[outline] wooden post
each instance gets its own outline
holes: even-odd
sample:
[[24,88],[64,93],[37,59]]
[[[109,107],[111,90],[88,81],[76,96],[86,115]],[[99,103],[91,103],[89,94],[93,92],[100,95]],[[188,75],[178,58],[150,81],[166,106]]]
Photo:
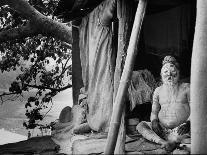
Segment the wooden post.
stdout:
[[132,72],[137,51],[137,45],[139,38],[140,33],[142,24],[144,17],[147,4],[147,0],[140,0],[138,5],[132,30],[129,44],[127,52],[127,55],[125,63],[119,86],[114,105],[113,106],[113,111],[111,119],[109,131],[105,148],[104,153],[107,154],[113,154],[117,139],[118,131],[119,131],[120,123],[123,107],[123,103],[124,99],[128,86],[128,82],[130,78]]
[[197,3],[197,12],[196,23],[194,39],[193,46],[192,60],[191,69],[191,117],[190,115],[191,121],[191,153],[194,154],[207,154],[207,150],[206,146],[207,142],[207,1],[205,0],[198,0]]
[[[118,27],[118,48],[117,52],[116,65],[114,77],[114,88],[113,103],[115,102],[115,98],[118,90],[120,80],[124,65],[128,46],[131,32],[134,19],[134,15],[136,10],[132,7],[135,3],[134,1],[122,0],[118,0],[117,3],[117,7]],[[118,135],[117,141],[115,149],[114,154],[125,154],[125,141],[126,135],[125,116],[125,108],[126,106],[123,107],[121,122]]]
[[77,27],[80,25],[80,21],[73,21],[72,25],[72,35],[73,39],[72,48],[72,80],[72,85],[73,93],[72,91],[73,99],[73,105],[77,105],[78,103],[78,98],[81,86],[82,87],[83,87],[82,72],[80,56],[79,41],[79,31]]

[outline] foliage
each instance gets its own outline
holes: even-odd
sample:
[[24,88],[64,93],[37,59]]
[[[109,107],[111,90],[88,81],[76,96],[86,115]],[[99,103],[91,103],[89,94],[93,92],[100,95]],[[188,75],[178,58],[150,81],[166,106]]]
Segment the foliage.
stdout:
[[[28,122],[25,122],[24,125],[27,128],[34,128],[39,125],[42,126],[39,122],[44,118],[44,114],[41,113],[41,110],[48,108],[52,108],[47,106],[52,102],[52,98],[58,93],[70,87],[71,87],[70,81],[71,71],[71,50],[69,45],[54,38],[46,36],[40,35],[24,38],[17,40],[8,41],[0,44],[0,68],[1,72],[16,70],[20,71],[20,73],[13,82],[10,87],[9,90],[10,93],[24,96],[24,92],[35,91],[35,95],[29,97],[25,103],[26,113],[25,115],[29,118]],[[0,9],[0,32],[9,29],[18,27],[27,23],[27,20],[21,17],[18,13],[7,6],[2,6]],[[57,19],[53,14],[54,10],[58,3],[58,0],[29,0],[30,4],[43,14],[57,21],[61,21],[61,19]],[[7,93],[5,93],[0,96],[1,97]]]

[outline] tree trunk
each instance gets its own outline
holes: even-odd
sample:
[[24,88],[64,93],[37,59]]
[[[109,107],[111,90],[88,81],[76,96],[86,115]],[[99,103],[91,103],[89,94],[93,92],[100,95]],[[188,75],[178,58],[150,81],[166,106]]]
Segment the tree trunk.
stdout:
[[191,145],[191,153],[194,154],[207,154],[206,143],[207,145],[207,80],[207,26],[207,1],[205,0],[198,0],[197,3],[197,15],[195,31],[193,47],[192,59],[191,76],[191,136],[192,140]]
[[[14,29],[13,34],[15,31],[16,35],[11,35],[11,30],[6,31],[7,33],[0,32],[0,37],[0,42],[2,37],[5,40],[9,40],[16,39],[17,36],[24,38],[28,36],[30,36],[38,34],[42,34],[47,36],[51,36],[66,42],[70,44],[72,43],[72,32],[70,28],[65,24],[55,21],[54,20],[47,17],[42,14],[33,7],[25,0],[1,0],[0,2],[0,6],[4,5],[8,5],[23,16],[24,17],[29,20],[29,25],[26,27],[23,26],[21,31],[20,28]],[[24,33],[22,32],[26,33],[28,34],[22,34]]]

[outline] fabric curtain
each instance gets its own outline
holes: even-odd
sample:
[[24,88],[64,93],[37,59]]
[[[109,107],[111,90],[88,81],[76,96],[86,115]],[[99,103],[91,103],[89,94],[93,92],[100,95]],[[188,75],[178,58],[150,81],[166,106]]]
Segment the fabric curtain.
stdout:
[[129,84],[128,93],[130,104],[130,111],[132,111],[136,106],[140,104],[144,104],[152,101],[152,97],[154,90],[156,87],[156,82],[153,75],[152,76],[151,72],[146,69],[144,70],[133,71],[131,79]]
[[169,10],[147,16],[145,19],[144,24],[144,34],[145,52],[160,56],[164,56],[170,54],[178,57],[180,56],[182,51],[189,47],[189,39],[191,19],[191,15],[190,10],[191,7],[189,3],[182,5]]
[[85,89],[87,93],[88,112],[87,116],[87,120],[89,125],[93,130],[98,131],[107,131],[109,126],[113,103],[113,87],[114,67],[113,56],[114,54],[112,40],[112,36],[111,20],[113,16],[113,11],[115,7],[115,1],[109,0],[105,1],[84,18],[82,18],[82,22],[80,26],[80,53],[82,69],[82,76]]

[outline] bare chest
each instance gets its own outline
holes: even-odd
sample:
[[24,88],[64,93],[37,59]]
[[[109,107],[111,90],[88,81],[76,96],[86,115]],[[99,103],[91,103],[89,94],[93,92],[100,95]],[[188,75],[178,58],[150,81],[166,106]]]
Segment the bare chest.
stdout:
[[161,106],[172,105],[170,106],[177,105],[189,104],[188,101],[189,103],[186,91],[180,91],[182,90],[174,91],[169,91],[163,90],[159,95],[159,102]]

